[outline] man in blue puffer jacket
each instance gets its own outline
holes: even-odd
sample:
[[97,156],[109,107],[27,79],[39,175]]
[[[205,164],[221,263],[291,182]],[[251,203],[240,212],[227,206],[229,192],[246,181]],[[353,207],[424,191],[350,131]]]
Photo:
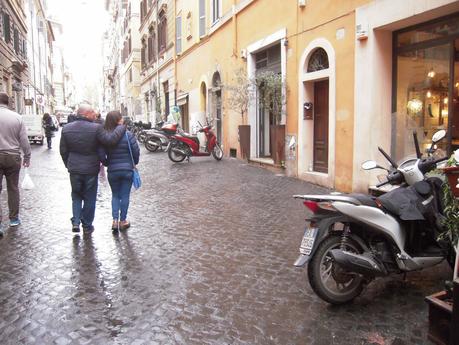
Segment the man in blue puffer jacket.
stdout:
[[100,124],[93,122],[96,117],[96,113],[88,104],[83,104],[78,108],[76,121],[66,125],[63,129],[60,144],[60,153],[64,163],[70,174],[70,179],[72,190],[72,231],[76,233],[80,231],[79,225],[82,224],[84,232],[89,233],[95,229],[92,224],[95,216],[95,208],[98,184],[98,174],[100,170],[100,162],[104,160],[102,145],[111,146],[116,145],[120,139],[124,136],[126,129],[123,125],[118,126],[113,132],[106,132]]

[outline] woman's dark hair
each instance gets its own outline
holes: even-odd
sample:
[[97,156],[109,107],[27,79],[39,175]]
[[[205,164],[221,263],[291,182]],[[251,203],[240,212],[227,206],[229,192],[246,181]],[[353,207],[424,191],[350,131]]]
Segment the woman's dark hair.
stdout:
[[106,116],[104,128],[108,131],[113,131],[117,126],[122,117],[120,112],[118,111],[110,111]]
[[44,113],[43,118],[44,121],[48,121],[46,120],[50,119],[50,117],[49,113]]

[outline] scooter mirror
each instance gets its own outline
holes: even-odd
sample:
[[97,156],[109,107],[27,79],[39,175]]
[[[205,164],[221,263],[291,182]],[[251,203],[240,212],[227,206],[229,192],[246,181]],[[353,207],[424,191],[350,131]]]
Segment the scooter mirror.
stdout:
[[375,161],[369,160],[364,162],[363,162],[361,166],[363,170],[371,170],[379,167],[377,163]]
[[443,139],[446,135],[446,130],[443,130],[443,129],[434,133],[434,135],[432,137],[432,142],[435,143],[436,143]]

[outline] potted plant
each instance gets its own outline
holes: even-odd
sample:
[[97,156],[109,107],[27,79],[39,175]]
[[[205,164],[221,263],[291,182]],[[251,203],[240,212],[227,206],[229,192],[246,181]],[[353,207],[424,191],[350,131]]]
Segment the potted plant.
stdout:
[[441,169],[445,172],[447,179],[443,185],[444,218],[442,223],[446,230],[440,235],[439,239],[442,240],[450,241],[455,249],[456,255],[453,274],[454,288],[453,294],[453,282],[447,282],[445,290],[436,293],[425,298],[429,306],[429,329],[428,336],[430,340],[437,344],[457,344],[459,341],[459,335],[453,326],[454,322],[459,320],[459,283],[457,282],[459,261],[457,253],[459,252],[459,200],[454,191],[458,189],[458,175],[452,172],[458,171],[457,162],[453,156],[447,161],[447,166]]
[[234,70],[232,84],[226,86],[228,93],[227,103],[230,108],[241,115],[242,124],[238,126],[241,155],[243,159],[250,159],[250,125],[246,124],[246,120],[245,116],[253,98],[253,87],[251,82],[247,75],[247,72],[242,68],[238,68]]
[[259,106],[270,114],[270,145],[272,157],[275,164],[280,165],[283,160],[284,162],[285,132],[285,125],[281,124],[283,111],[286,99],[285,94],[286,86],[281,74],[275,73],[271,71],[267,71],[259,73],[254,81],[256,87],[258,91],[258,98]]

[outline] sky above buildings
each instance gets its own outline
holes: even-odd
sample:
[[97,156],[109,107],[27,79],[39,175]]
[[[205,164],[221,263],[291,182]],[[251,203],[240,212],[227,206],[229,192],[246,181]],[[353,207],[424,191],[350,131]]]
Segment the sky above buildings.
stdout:
[[88,88],[93,89],[99,84],[102,73],[102,39],[103,33],[108,26],[108,15],[104,8],[104,0],[47,0],[47,11],[49,16],[58,21],[63,25],[63,34],[61,38],[62,45],[64,49],[64,58],[66,63],[73,75],[77,88],[80,90],[82,98],[86,98],[83,91]]

